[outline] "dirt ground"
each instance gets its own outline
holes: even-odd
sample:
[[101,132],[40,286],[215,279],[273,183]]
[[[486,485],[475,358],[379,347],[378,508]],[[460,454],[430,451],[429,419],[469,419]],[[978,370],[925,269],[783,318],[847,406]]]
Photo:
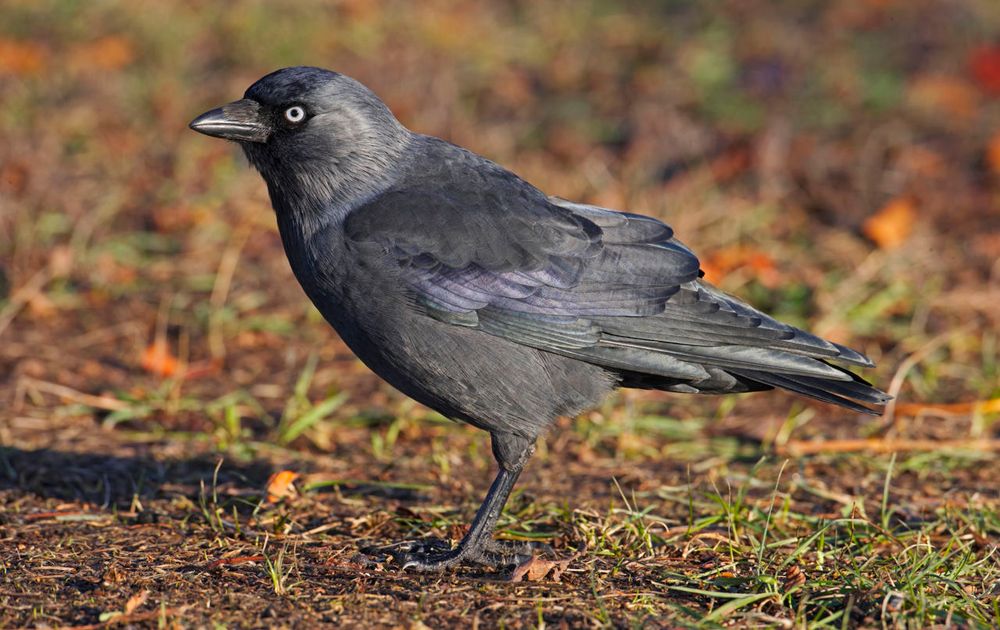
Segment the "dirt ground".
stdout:
[[[1000,618],[1000,6],[988,0],[784,2],[381,2],[87,3],[11,0],[0,13],[0,627],[998,627]],[[500,536],[549,544],[532,565],[494,572],[470,566],[442,575],[415,574],[369,560],[362,550],[407,539],[460,539],[494,473],[486,436],[410,402],[366,371],[310,306],[288,270],[263,185],[234,148],[186,130],[192,116],[234,98],[266,71],[299,62],[332,67],[371,85],[409,127],[474,148],[557,196],[659,216],[698,254],[710,279],[776,316],[863,351],[879,366],[862,374],[898,398],[880,419],[773,392],[719,399],[624,390],[582,417],[561,419],[541,443],[501,521]]]

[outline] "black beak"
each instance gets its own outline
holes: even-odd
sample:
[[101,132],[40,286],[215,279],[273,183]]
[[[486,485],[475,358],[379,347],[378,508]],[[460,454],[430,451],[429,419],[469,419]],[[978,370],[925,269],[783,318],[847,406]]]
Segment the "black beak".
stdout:
[[189,124],[190,128],[200,133],[233,141],[262,143],[268,140],[270,129],[261,116],[260,105],[255,101],[248,99],[241,99],[200,115]]

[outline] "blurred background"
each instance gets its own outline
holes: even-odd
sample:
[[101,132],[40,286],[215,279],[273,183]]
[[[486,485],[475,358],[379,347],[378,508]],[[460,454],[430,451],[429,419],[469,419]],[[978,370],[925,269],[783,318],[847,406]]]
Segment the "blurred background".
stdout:
[[[225,453],[231,462],[319,457],[317,468],[384,479],[404,479],[403,469],[445,488],[442,503],[483,487],[491,465],[482,435],[448,424],[372,377],[320,318],[289,273],[262,181],[246,164],[237,147],[194,134],[186,124],[200,112],[235,99],[258,77],[284,65],[330,67],[362,81],[380,95],[405,125],[491,157],[552,195],[663,218],[700,256],[709,279],[780,318],[868,353],[879,367],[864,374],[899,397],[885,419],[867,418],[781,394],[706,398],[625,391],[587,417],[563,421],[542,449],[535,487],[607,496],[610,473],[599,480],[546,480],[560,459],[611,472],[632,463],[663,484],[722,475],[767,453],[831,456],[830,483],[858,491],[857,461],[836,459],[870,437],[886,441],[875,450],[934,450],[936,444],[965,452],[958,465],[909,460],[915,479],[995,497],[995,443],[1000,439],[1000,4],[992,0],[258,2],[5,0],[0,8],[0,487],[9,505],[128,502],[136,457],[182,462],[187,455]],[[471,464],[484,483],[452,474],[452,467]],[[879,490],[886,463],[871,464]]]

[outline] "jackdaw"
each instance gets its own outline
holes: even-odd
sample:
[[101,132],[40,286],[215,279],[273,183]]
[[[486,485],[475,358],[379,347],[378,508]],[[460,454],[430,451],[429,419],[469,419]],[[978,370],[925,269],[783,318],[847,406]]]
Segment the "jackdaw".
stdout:
[[197,132],[238,142],[266,183],[290,266],[311,301],[362,361],[395,388],[445,416],[488,431],[499,470],[466,535],[453,550],[413,544],[393,554],[404,567],[434,571],[468,561],[499,567],[524,560],[528,549],[493,539],[495,523],[538,438],[558,416],[577,414],[594,406],[618,386],[686,393],[721,394],[780,388],[861,412],[877,413],[861,403],[883,406],[890,397],[838,364],[873,367],[873,363],[860,353],[775,320],[704,281],[698,258],[659,219],[553,198],[492,161],[443,140],[407,130],[371,90],[343,74],[312,67],[290,67],[273,72],[253,84],[239,100],[202,114],[189,124]]

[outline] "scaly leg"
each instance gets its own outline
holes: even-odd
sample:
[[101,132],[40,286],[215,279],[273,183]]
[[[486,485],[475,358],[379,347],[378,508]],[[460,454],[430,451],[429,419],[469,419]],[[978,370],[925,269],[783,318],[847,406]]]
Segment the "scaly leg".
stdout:
[[473,521],[469,531],[456,548],[445,551],[434,550],[418,541],[404,550],[388,551],[404,569],[410,568],[421,571],[438,571],[466,561],[493,567],[516,565],[530,558],[530,548],[514,549],[507,548],[506,542],[493,540],[493,533],[497,521],[521,472],[534,450],[533,440],[510,434],[492,433],[492,445],[494,454],[499,464],[499,471]]

